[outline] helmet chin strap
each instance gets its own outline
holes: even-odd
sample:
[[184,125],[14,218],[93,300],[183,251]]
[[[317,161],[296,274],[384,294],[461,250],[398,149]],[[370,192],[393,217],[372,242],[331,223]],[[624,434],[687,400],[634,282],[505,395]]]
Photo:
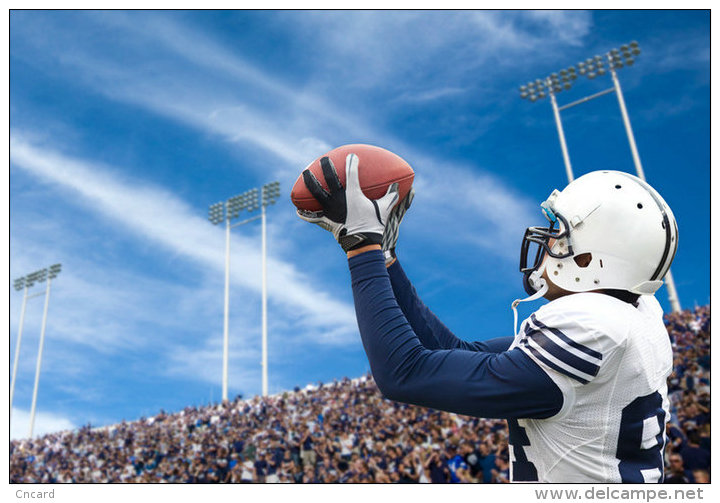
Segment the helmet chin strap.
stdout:
[[523,299],[517,299],[512,302],[511,307],[513,311],[514,319],[514,335],[517,336],[518,332],[518,316],[517,307],[519,303],[533,301],[543,297],[549,288],[546,280],[541,277],[543,271],[535,271],[530,276],[530,282],[534,288],[536,284],[539,287],[533,295]]

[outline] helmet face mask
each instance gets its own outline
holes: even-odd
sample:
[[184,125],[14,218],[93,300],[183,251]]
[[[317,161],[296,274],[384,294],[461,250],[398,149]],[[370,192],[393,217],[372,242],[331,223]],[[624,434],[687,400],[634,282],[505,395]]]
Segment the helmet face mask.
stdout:
[[583,176],[570,183],[562,192],[555,190],[541,207],[550,223],[549,227],[531,227],[526,230],[521,246],[520,269],[526,291],[531,295],[539,289],[540,278],[544,275],[562,290],[573,292],[604,290],[617,290],[640,294],[653,294],[660,286],[677,250],[677,226],[671,210],[659,194],[645,182],[632,175],[616,171],[596,171]]
[[[538,276],[542,275],[541,267],[547,255],[560,260],[573,256],[572,245],[562,246],[566,251],[553,251],[555,247],[551,240],[558,242],[565,241],[569,242],[569,226],[566,219],[562,216],[543,208],[550,223],[550,227],[530,227],[526,229],[521,246],[520,270],[523,274],[523,284],[527,293],[531,295],[537,291],[531,279],[532,274],[539,270]],[[534,259],[531,265],[527,260],[534,255]],[[558,223],[558,228],[554,227]]]

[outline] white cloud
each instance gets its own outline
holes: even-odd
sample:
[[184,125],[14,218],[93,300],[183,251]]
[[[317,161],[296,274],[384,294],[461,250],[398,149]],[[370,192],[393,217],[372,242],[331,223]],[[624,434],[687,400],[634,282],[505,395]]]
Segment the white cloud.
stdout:
[[440,234],[448,246],[469,246],[481,249],[494,257],[512,261],[517,258],[520,239],[525,228],[537,221],[539,204],[505,186],[495,177],[479,170],[475,171],[466,166],[458,166],[443,162],[438,163],[419,155],[418,160],[424,166],[433,166],[417,176],[414,183],[417,195],[412,208],[403,224],[403,233],[413,232],[422,239],[423,234],[433,240]]
[[[229,395],[233,392],[261,389],[260,363],[259,343],[252,344],[253,340],[259,342],[260,338],[257,334],[257,327],[248,328],[248,324],[238,319],[238,323],[233,323],[233,333],[229,341],[228,362],[228,385]],[[217,332],[213,337],[207,337],[202,345],[193,347],[187,346],[173,346],[168,349],[168,356],[169,364],[165,372],[168,376],[183,377],[190,375],[195,379],[215,385],[221,383],[222,363],[222,340],[221,333]]]
[[[697,84],[706,85],[709,77],[710,59],[710,46],[709,33],[686,31],[683,36],[676,39],[668,40],[660,36],[641,41],[641,47],[642,52],[640,57],[644,60],[652,61],[652,65],[646,71],[655,73],[676,72],[680,71],[685,72],[690,71],[697,72],[691,75],[695,78],[700,77]],[[686,74],[689,83],[694,82]]]
[[[113,36],[123,41],[118,48],[106,52],[89,43],[87,28],[75,33],[50,22],[43,27],[47,36],[31,38],[40,50],[13,55],[44,71],[71,78],[73,84],[130,107],[146,111],[233,144],[229,150],[257,154],[243,157],[243,168],[293,181],[309,160],[330,149],[338,139],[357,138],[391,148],[416,163],[418,197],[404,227],[404,239],[433,240],[432,246],[477,246],[501,259],[516,259],[519,233],[531,214],[531,203],[478,166],[461,165],[424,155],[422,151],[383,132],[360,103],[317,92],[315,77],[300,85],[277,77],[196,28],[155,14],[127,17],[122,13],[87,14],[112,25]],[[120,168],[65,154],[58,144],[76,152],[82,148],[83,135],[65,131],[63,123],[42,141],[36,140],[38,130],[11,133],[11,170],[21,169],[43,183],[24,187],[21,195],[47,187],[81,214],[85,212],[116,236],[139,239],[156,261],[159,255],[212,272],[183,287],[125,262],[118,271],[104,272],[101,261],[77,251],[85,242],[94,251],[93,242],[74,235],[59,259],[62,226],[34,233],[57,245],[48,248],[20,231],[28,215],[13,214],[13,248],[24,250],[13,258],[12,268],[23,273],[58,259],[68,266],[59,283],[51,314],[51,328],[68,342],[65,367],[54,375],[81,377],[91,374],[101,360],[71,353],[79,345],[90,346],[100,356],[148,350],[154,371],[173,378],[184,377],[218,385],[220,378],[222,324],[219,309],[224,253],[224,232],[205,221],[205,208],[195,208],[168,190],[124,175]],[[345,282],[325,277],[342,269],[344,260],[329,236],[298,221],[290,210],[270,217],[268,232],[273,245],[269,259],[269,288],[271,305],[271,342],[291,354],[329,354],[338,346],[349,351],[357,344],[355,318]],[[247,230],[233,231],[231,348],[230,389],[259,390],[259,345],[257,305],[234,301],[238,298],[260,299],[259,247],[249,244]],[[364,72],[371,84],[413,68],[425,57],[412,40],[399,40],[391,12],[384,23],[371,15],[364,16],[370,30],[355,29],[370,44],[332,47],[328,59],[343,61],[342,50],[352,50],[384,72]],[[458,37],[478,28],[460,15],[448,14],[449,29],[427,32],[428,49],[454,54]],[[448,79],[439,83],[431,80],[407,91],[406,99],[420,101],[438,100],[464,92],[464,82],[448,87]],[[292,364],[271,367],[271,386],[292,372]],[[522,33],[510,24],[504,37],[520,48]],[[175,336],[167,351],[157,351],[167,341],[151,339],[155,330],[160,337],[170,332]],[[421,16],[408,16],[403,25],[422,31]],[[54,373],[52,359],[48,359],[42,372]],[[318,258],[318,249],[338,255]],[[106,26],[101,22],[92,28],[103,34]],[[158,316],[169,305],[173,314]],[[39,218],[33,225],[52,225]],[[310,13],[296,18],[304,21],[314,16]],[[190,333],[180,337],[185,325]]]
[[530,40],[531,43],[541,45],[551,44],[575,46],[580,46],[584,38],[589,34],[592,27],[592,21],[590,13],[586,11],[531,10],[523,12],[539,31],[539,35]]
[[239,51],[225,47],[203,33],[177,20],[172,20],[166,16],[162,16],[146,13],[140,16],[119,12],[94,14],[106,25],[113,26],[131,34],[134,39],[157,47],[161,47],[189,64],[201,67],[257,89],[264,95],[272,96],[271,102],[280,99],[307,112],[312,112],[315,117],[361,134],[361,129],[355,125],[345,123],[334,111],[333,107],[319,96],[305,93],[300,89],[262,70],[257,66],[244,59]]
[[[438,159],[429,159],[404,142],[364,125],[373,116],[353,110],[350,103],[337,104],[277,78],[244,59],[241,52],[230,50],[193,27],[166,16],[137,16],[114,12],[87,16],[105,28],[109,26],[136,42],[127,49],[131,53],[141,47],[161,48],[186,64],[172,64],[170,74],[145,72],[133,67],[132,59],[99,58],[82,45],[62,57],[63,64],[74,68],[73,77],[112,98],[137,105],[195,128],[272,154],[280,162],[246,163],[247,167],[293,181],[308,162],[329,149],[335,138],[360,138],[423,161],[416,167],[429,184],[428,190],[439,193],[435,188],[444,184],[446,163]],[[434,15],[412,12],[364,12],[287,13],[276,16],[275,21],[281,20],[299,36],[312,32],[317,34],[317,44],[330,52],[327,61],[344,61],[343,52],[352,52],[354,63],[347,68],[362,68],[355,58],[376,58],[383,67],[383,58],[392,57],[388,70],[396,74],[424,57],[424,51],[453,49],[440,61],[460,58],[455,49],[459,38],[464,40],[460,51],[477,51],[473,44],[498,44],[498,52],[523,50],[528,40],[534,48],[542,31],[565,25],[566,43],[575,42],[583,37],[590,22],[588,13],[558,11],[442,13]],[[466,192],[477,194],[470,202],[486,201],[489,196],[510,207],[510,221],[524,201],[478,166],[453,166],[452,172],[479,186]],[[439,87],[430,82],[418,89],[414,86],[402,96],[410,100],[431,100],[462,92],[463,87],[449,86],[445,75]],[[498,206],[475,206],[480,221],[488,222],[483,231],[492,235],[505,232],[508,223],[484,218]],[[418,50],[415,38],[401,35],[423,32],[423,50]],[[367,71],[367,76],[377,82],[386,80],[382,73]],[[467,212],[456,199],[455,213]],[[206,75],[199,68],[205,69],[212,74],[205,80],[197,75]],[[494,51],[487,49],[477,55],[481,58]],[[493,121],[492,113],[482,120]],[[254,98],[247,99],[242,95],[250,93]],[[477,22],[486,27],[478,31]],[[237,90],[238,85],[251,87]],[[334,74],[334,80],[343,78]]]
[[[326,56],[305,66],[306,71],[318,73],[315,78],[280,79],[244,57],[241,51],[223,45],[194,26],[180,21],[178,16],[116,12],[78,14],[87,28],[76,35],[46,19],[42,29],[49,36],[32,38],[36,51],[26,56],[28,63],[70,70],[73,79],[110,98],[135,105],[246,146],[260,147],[283,161],[276,173],[302,165],[324,152],[318,147],[333,143],[332,137],[391,141],[370,125],[377,121],[364,100],[375,96],[374,92],[348,100],[346,94],[353,86],[376,87],[419,102],[455,94],[476,83],[465,80],[466,71],[484,65],[482,74],[491,79],[496,69],[516,64],[518,50],[527,58],[541,48],[549,54],[552,45],[576,45],[587,33],[590,23],[589,13],[576,11],[485,11],[433,13],[429,12],[283,12],[273,17],[273,29],[292,30],[295,36],[308,38],[308,51]],[[123,40],[122,50],[109,56],[93,48],[96,30],[106,31]],[[417,74],[417,68],[427,68],[428,60],[440,65],[432,73]],[[161,63],[161,69],[153,71],[147,68],[147,58]],[[311,135],[321,140],[310,145],[302,140]]]
[[[350,115],[344,108],[323,102],[310,92],[297,93],[292,87],[272,77],[192,28],[157,16],[130,19],[115,13],[98,17],[123,32],[137,35],[144,45],[163,48],[190,64],[188,68],[175,66],[175,74],[167,75],[137,71],[123,61],[99,58],[81,48],[64,55],[61,61],[75,69],[74,75],[97,90],[115,99],[135,104],[198,129],[268,151],[283,162],[271,163],[273,173],[292,179],[308,161],[332,145],[325,135],[336,128],[340,136],[347,137],[361,129],[365,138],[375,138],[399,152],[408,152],[423,163],[417,165],[419,198],[414,213],[422,214],[424,223],[442,226],[448,215],[463,215],[463,222],[455,218],[457,230],[451,237],[465,240],[504,255],[508,247],[497,247],[497,241],[507,242],[510,228],[515,241],[519,222],[527,223],[529,213],[527,201],[475,166],[447,167],[448,163],[431,159],[379,131],[373,132],[362,126],[362,116],[340,121],[338,128],[329,127],[308,112],[316,107],[328,116],[342,118]],[[103,167],[95,174],[95,166],[66,163],[66,168],[77,173],[69,177],[53,167],[53,152],[42,152],[15,141],[14,158],[28,154],[34,172],[83,194],[89,200],[98,202],[103,212],[124,223],[135,232],[167,244],[176,252],[219,265],[222,261],[219,233],[183,203],[162,189],[139,190],[128,180],[118,192],[116,180],[104,180]],[[532,26],[556,25],[564,16],[580,20],[569,33],[581,38],[587,17],[584,13],[536,13],[531,17],[489,13],[477,13],[489,31],[477,34],[481,39],[499,31],[506,32],[503,39],[512,50],[523,46],[523,37],[530,37],[517,20],[525,19]],[[346,34],[348,43],[355,35],[372,38],[398,49],[392,31],[400,24],[419,28],[424,23],[437,23],[432,16],[360,13]],[[257,107],[232,90],[232,82],[242,82],[257,90],[262,103],[280,100],[288,111],[299,110],[299,114],[278,115],[274,107]],[[307,279],[294,267],[278,262],[271,265],[271,283],[280,285],[286,277],[294,284],[306,283]],[[423,41],[433,47],[444,47],[462,33],[457,30],[435,30]],[[318,302],[305,292],[292,294],[292,286],[289,293],[284,289],[276,295],[292,296],[294,302],[309,309]],[[444,13],[442,24],[470,29],[466,16],[455,13]],[[458,189],[452,179],[464,179],[464,197],[452,197],[441,202],[445,215],[438,211],[437,198]],[[233,247],[257,270],[258,256],[246,246],[233,240]],[[456,92],[459,88],[435,88],[431,86],[415,96],[434,98]],[[202,79],[189,78],[199,66],[209,69],[216,78],[212,86]],[[328,21],[326,16],[308,15],[301,23],[309,24]],[[257,279],[250,285],[250,277],[236,276],[237,282],[258,289]],[[192,234],[181,240],[175,228],[188,228]],[[162,223],[144,216],[159,213],[164,215]],[[368,50],[368,57],[382,57],[382,51]],[[83,168],[91,175],[81,184],[76,183],[84,177]],[[251,163],[249,167],[266,169],[265,165]],[[436,205],[423,207],[423,199]],[[113,194],[106,193],[105,186],[112,187]],[[346,316],[348,308],[340,310]],[[327,16],[345,16],[341,13]]]
[[[124,180],[111,168],[63,155],[55,151],[38,147],[26,141],[22,134],[13,132],[11,143],[11,159],[13,164],[44,180],[62,188],[69,197],[79,197],[78,201],[124,227],[128,232],[161,245],[168,250],[204,265],[224,271],[224,232],[214,227],[184,202],[164,189],[140,184],[137,180]],[[336,300],[316,287],[294,264],[279,260],[270,253],[268,260],[269,299],[300,315],[300,324],[334,332],[338,337],[356,330],[353,307]],[[230,268],[233,283],[258,293],[261,287],[259,274],[249,275],[243,271],[260,269],[260,251],[245,240],[233,238],[231,245],[233,259],[245,265],[242,271]]]
[[[41,436],[46,434],[75,429],[78,426],[69,418],[58,414],[36,410],[35,419],[33,429],[33,437]],[[16,440],[29,438],[30,415],[30,411],[20,409],[13,407],[10,424],[10,439]]]
[[[492,75],[496,69],[517,65],[517,56],[538,58],[558,47],[579,45],[591,28],[591,17],[588,12],[576,11],[481,11],[406,12],[364,11],[324,12],[301,16],[286,15],[287,22],[306,37],[311,35],[335,79],[368,89],[377,84],[391,88],[408,86],[412,87],[421,79],[440,88],[445,87],[448,81],[456,81],[469,69],[491,63],[483,68],[483,75]],[[348,62],[344,67],[333,67],[335,61]],[[427,72],[428,62],[432,62],[434,71]]]
[[428,90],[412,91],[407,91],[397,98],[397,101],[403,102],[414,103],[429,102],[443,99],[444,98],[453,97],[466,92],[466,89],[458,87],[450,86],[448,87],[432,88]]
[[[66,231],[68,235],[44,241],[30,236],[35,229],[29,222],[29,229],[19,237],[17,231],[13,236],[11,256],[13,276],[37,269],[37,264],[48,264],[48,260],[39,257],[61,257],[64,270],[52,284],[48,322],[53,339],[60,339],[68,349],[80,345],[91,348],[100,356],[125,351],[142,351],[159,343],[152,333],[160,328],[170,328],[174,334],[183,334],[190,320],[198,322],[208,317],[200,307],[207,301],[208,295],[222,290],[220,284],[212,291],[205,285],[184,286],[162,279],[158,279],[129,270],[126,263],[108,267],[83,254],[84,240],[72,231]],[[24,327],[23,347],[33,343],[39,329],[43,298],[29,300]],[[58,362],[66,373],[78,372],[92,363],[81,359],[68,366],[66,361]],[[14,315],[18,314],[22,295],[12,296]],[[163,316],[159,313],[168,313],[168,305],[177,306],[172,316]],[[194,309],[181,309],[192,298],[196,304]],[[13,337],[17,330],[18,318],[13,318]],[[31,293],[42,292],[44,285],[35,286]],[[52,242],[51,249],[43,250],[43,244]],[[62,220],[56,215],[54,219],[62,226]],[[42,237],[55,236],[54,232]],[[33,268],[26,266],[34,262]]]
[[[95,362],[104,360],[103,353],[126,352],[158,355],[152,370],[173,377],[187,376],[216,385],[220,379],[222,329],[219,303],[224,262],[224,233],[196,215],[196,211],[165,189],[149,186],[116,173],[118,169],[65,155],[30,141],[22,133],[12,132],[12,165],[42,180],[43,186],[68,200],[81,212],[89,208],[116,229],[119,225],[126,233],[200,266],[214,268],[213,279],[185,286],[146,276],[142,270],[107,270],[78,251],[94,248],[74,231],[63,237],[67,225],[60,219],[53,228],[42,219],[31,219],[33,226],[15,230],[12,247],[30,252],[18,254],[12,265],[16,271],[33,270],[58,253],[67,270],[55,285],[51,325],[53,334],[70,344],[91,346],[101,358],[78,358],[70,345],[45,362],[43,372],[53,376],[93,375]],[[421,243],[430,236],[441,236],[447,246],[479,246],[504,259],[516,259],[518,227],[527,223],[529,205],[523,198],[505,188],[492,177],[474,173],[466,168],[435,163],[414,151],[413,158],[424,166],[433,166],[417,179],[418,198],[404,225],[404,239]],[[323,264],[313,263],[307,271],[300,271],[292,242],[285,242],[298,223],[292,214],[273,215],[268,235],[275,249],[292,258],[293,263],[272,254],[269,259],[269,289],[272,313],[270,330],[276,345],[308,349],[311,343],[327,346],[357,344],[354,309],[331,293],[338,285],[310,277]],[[256,299],[260,289],[259,274],[249,275],[246,271],[259,271],[258,248],[250,246],[246,235],[232,240],[233,264],[244,263],[243,271],[233,267],[230,369],[231,390],[260,389],[258,305],[234,300],[251,292]],[[30,240],[30,235],[42,236],[55,244],[51,249]],[[288,378],[284,369],[273,368],[273,382]],[[20,367],[29,373],[34,362],[28,357]],[[330,236],[325,236],[324,249],[334,248]],[[171,339],[156,337],[159,330],[173,335]],[[308,236],[319,229],[301,228]],[[317,285],[325,285],[330,291],[320,291]]]
[[[243,59],[242,55],[215,42],[200,31],[177,20],[151,13],[136,15],[121,12],[85,14],[83,20],[89,28],[75,36],[47,19],[44,28],[51,35],[35,39],[35,50],[27,63],[38,65],[45,59],[47,66],[70,70],[74,81],[114,100],[139,106],[154,113],[219,136],[227,141],[260,148],[284,162],[273,171],[279,173],[291,166],[298,166],[324,153],[325,140],[307,142],[307,138],[329,128],[338,129],[354,137],[366,137],[371,133],[358,116],[349,121],[338,109],[315,94],[309,93],[272,75]],[[109,57],[96,51],[91,43],[93,28],[109,30],[125,40],[120,57]],[[148,46],[161,62],[164,71],[147,71]]]

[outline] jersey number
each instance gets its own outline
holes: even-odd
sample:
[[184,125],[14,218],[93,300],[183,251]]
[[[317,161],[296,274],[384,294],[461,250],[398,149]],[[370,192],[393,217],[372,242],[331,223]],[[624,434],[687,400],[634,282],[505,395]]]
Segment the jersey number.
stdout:
[[619,467],[622,483],[660,482],[663,474],[663,463],[662,456],[664,443],[665,412],[662,406],[662,397],[658,391],[651,394],[637,398],[622,410],[621,421],[616,456],[620,460]]
[[529,446],[530,444],[525,428],[521,427],[516,419],[508,419],[509,435],[509,444],[512,445],[514,457],[512,468],[512,478],[513,482],[526,481],[538,481],[538,476],[536,468],[532,462],[528,461],[527,456],[524,450],[523,446]]

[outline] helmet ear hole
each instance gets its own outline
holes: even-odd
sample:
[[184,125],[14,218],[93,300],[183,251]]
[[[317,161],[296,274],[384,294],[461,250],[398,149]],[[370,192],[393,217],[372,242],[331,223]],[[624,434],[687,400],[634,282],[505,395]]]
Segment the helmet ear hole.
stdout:
[[589,266],[592,260],[592,254],[588,252],[587,253],[583,253],[575,256],[573,258],[576,264],[581,268],[585,268]]

